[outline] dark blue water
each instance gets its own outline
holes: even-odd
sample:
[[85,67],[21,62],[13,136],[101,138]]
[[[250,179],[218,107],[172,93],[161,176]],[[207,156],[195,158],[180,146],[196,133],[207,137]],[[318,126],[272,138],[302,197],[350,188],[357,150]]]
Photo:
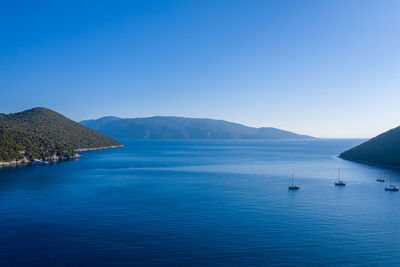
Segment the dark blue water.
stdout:
[[[341,160],[335,157],[342,151],[360,142],[360,140],[311,140],[307,141],[127,141],[125,148],[83,153],[83,160],[50,165],[0,170],[0,265],[117,265],[121,264],[194,266],[199,265],[265,265],[269,264],[296,265],[315,264],[400,265],[400,192],[384,192],[385,185],[376,182],[376,178],[386,170]],[[288,191],[287,187],[292,171],[296,176],[296,182],[303,187],[295,192]],[[334,183],[339,166],[347,185],[343,188],[334,187]],[[394,182],[399,182],[395,173]]]

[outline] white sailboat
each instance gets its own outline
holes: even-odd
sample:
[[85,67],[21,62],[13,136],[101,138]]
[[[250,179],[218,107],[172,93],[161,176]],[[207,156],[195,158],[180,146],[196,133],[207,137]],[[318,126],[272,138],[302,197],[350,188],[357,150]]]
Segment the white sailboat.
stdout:
[[391,180],[392,180],[391,178],[393,177],[390,177],[390,183],[389,187],[387,187],[386,186],[385,191],[399,191],[399,187],[397,186],[393,186]]
[[341,181],[340,174],[340,167],[338,173],[339,178],[338,176],[338,181],[335,182],[335,186],[345,186],[346,184],[342,179]]
[[386,182],[386,179],[382,176],[376,179],[378,183],[379,182]]
[[297,190],[301,188],[299,185],[295,185],[294,182],[294,174],[292,174],[291,183],[292,184],[288,186],[289,190]]

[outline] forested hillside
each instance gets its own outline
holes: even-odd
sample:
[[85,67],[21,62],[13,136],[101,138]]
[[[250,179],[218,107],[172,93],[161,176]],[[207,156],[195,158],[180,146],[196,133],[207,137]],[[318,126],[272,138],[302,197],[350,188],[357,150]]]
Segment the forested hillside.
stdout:
[[397,127],[379,135],[353,148],[341,153],[340,157],[349,160],[367,163],[376,164],[389,165],[398,167],[400,164],[400,127]]
[[53,159],[68,159],[76,156],[75,149],[81,149],[119,146],[121,143],[71,120],[56,112],[45,108],[35,108],[26,111],[10,114],[0,114],[0,162],[14,161],[23,159],[26,160],[40,159],[44,160]]

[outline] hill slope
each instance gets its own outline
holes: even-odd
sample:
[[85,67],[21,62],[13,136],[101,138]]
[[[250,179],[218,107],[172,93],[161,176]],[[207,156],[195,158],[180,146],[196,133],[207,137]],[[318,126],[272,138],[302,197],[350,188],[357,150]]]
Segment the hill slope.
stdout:
[[367,141],[353,148],[341,153],[340,157],[344,159],[355,161],[368,163],[373,164],[378,164],[396,166],[400,166],[400,127],[397,127]]
[[246,126],[236,123],[220,120],[176,117],[160,116],[155,117],[126,119],[115,117],[105,117],[95,120],[82,121],[81,123],[86,126],[109,136],[116,138],[147,139],[292,139],[313,138],[309,136],[300,135],[290,132],[270,127],[256,128]]
[[47,160],[52,158],[55,159],[70,159],[75,157],[76,153],[72,150],[62,145],[28,133],[23,133],[4,129],[0,129],[0,161],[5,162],[14,161],[29,162],[30,160],[37,159]]
[[119,146],[121,143],[71,120],[56,112],[45,108],[36,108],[25,111],[11,114],[0,114],[0,162],[24,160],[22,161],[29,161],[36,159],[48,160],[51,159],[67,159],[76,157],[74,150],[80,149]]

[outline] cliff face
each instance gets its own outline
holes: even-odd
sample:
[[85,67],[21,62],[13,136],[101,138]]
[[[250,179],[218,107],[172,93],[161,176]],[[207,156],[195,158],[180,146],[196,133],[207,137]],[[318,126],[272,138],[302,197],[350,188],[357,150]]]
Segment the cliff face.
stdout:
[[65,117],[60,114],[45,108],[37,108],[14,114],[0,114],[0,166],[11,166],[28,163],[35,160],[56,161],[74,159],[78,157],[76,150],[83,149],[107,148],[121,146],[122,144],[115,140],[77,123]]
[[400,127],[397,127],[375,137],[361,144],[342,153],[341,153],[340,157],[348,160],[372,164],[376,164],[392,166],[400,167]]

